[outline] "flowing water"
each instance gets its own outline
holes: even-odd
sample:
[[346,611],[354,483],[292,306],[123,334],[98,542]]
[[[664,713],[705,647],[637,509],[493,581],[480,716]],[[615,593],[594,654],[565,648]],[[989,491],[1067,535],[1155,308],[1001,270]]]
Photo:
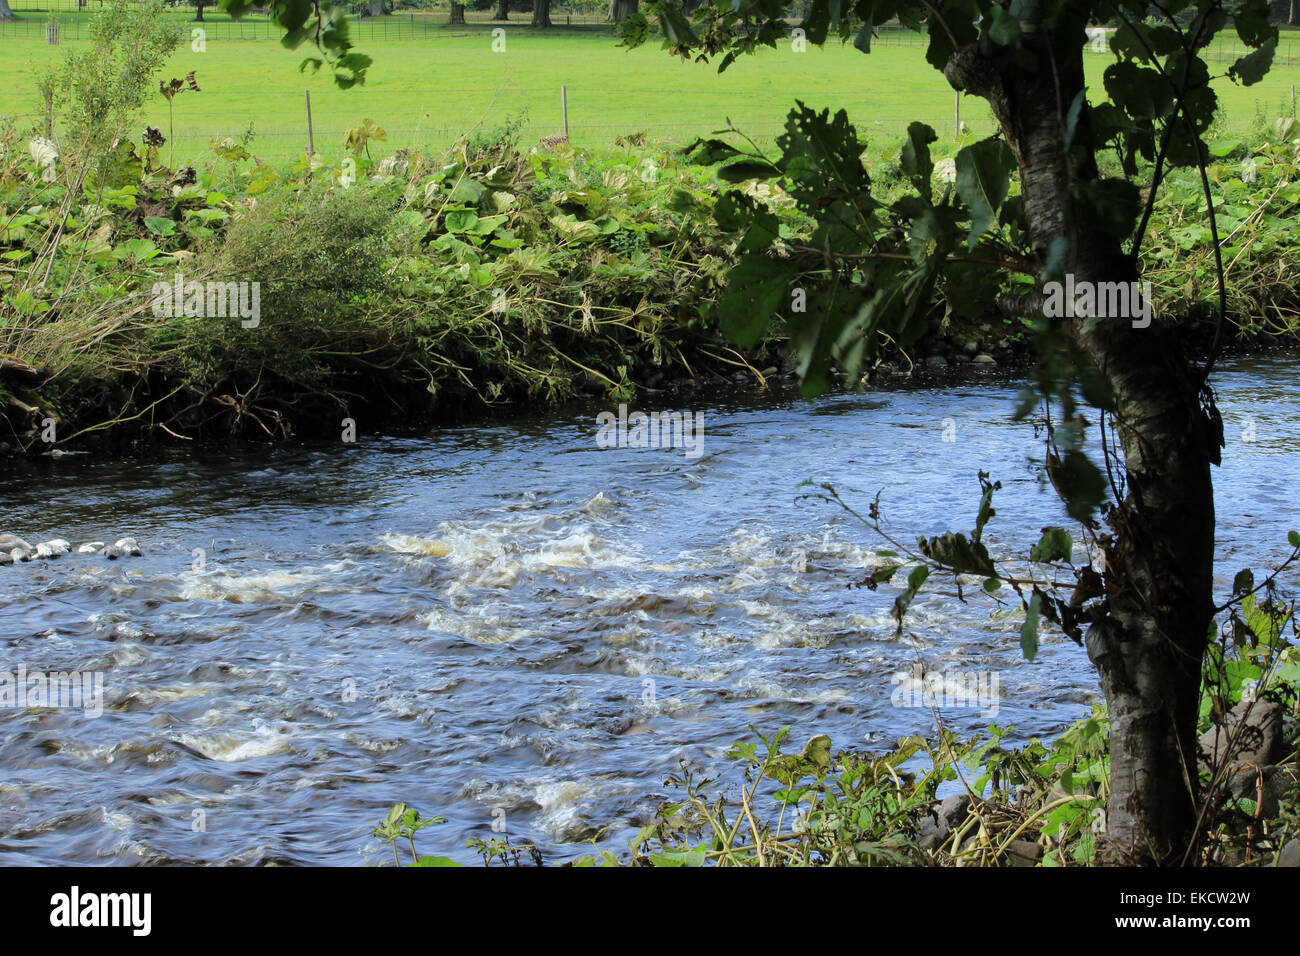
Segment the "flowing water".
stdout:
[[[806,496],[803,479],[831,482],[847,502],[863,510],[879,490],[886,524],[903,540],[972,527],[981,468],[1003,483],[986,539],[995,555],[1024,554],[1042,526],[1062,519],[1060,505],[1039,476],[1042,446],[1030,427],[1010,421],[1017,383],[979,375],[932,387],[831,395],[809,404],[787,389],[688,400],[705,415],[705,451],[597,448],[594,409],[331,446],[127,462],[72,455],[5,479],[0,530],[35,540],[137,538],[146,555],[111,562],[96,554],[0,567],[0,670],[99,672],[104,710],[42,707],[0,708],[0,863],[250,863],[355,864],[386,859],[371,830],[397,800],[449,820],[419,834],[420,850],[472,861],[466,838],[494,836],[493,821],[516,841],[537,841],[552,861],[574,856],[606,824],[605,845],[617,851],[669,792],[662,782],[682,761],[717,770],[732,742],[790,724],[794,743],[824,731],[838,747],[872,750],[931,727],[929,710],[891,705],[897,678],[919,658],[929,669],[997,674],[998,708],[947,707],[943,719],[963,733],[1011,724],[1018,738],[1054,732],[1086,711],[1097,689],[1083,650],[1051,634],[1032,665],[1018,651],[1019,615],[933,593],[918,600],[899,639],[889,612],[898,588],[855,588],[888,545],[838,507]],[[1229,362],[1217,378],[1229,445],[1216,476],[1221,589],[1244,564],[1261,567],[1285,552],[1285,531],[1300,527],[1300,402],[1294,356]]]

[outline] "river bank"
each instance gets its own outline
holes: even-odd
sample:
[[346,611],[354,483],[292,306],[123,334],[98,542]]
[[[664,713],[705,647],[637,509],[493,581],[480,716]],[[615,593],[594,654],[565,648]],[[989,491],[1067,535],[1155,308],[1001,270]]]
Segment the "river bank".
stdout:
[[[324,439],[354,432],[395,434],[601,395],[612,406],[725,382],[758,384],[794,373],[798,366],[778,322],[758,348],[737,351],[720,334],[712,311],[735,245],[711,216],[720,187],[714,169],[634,137],[607,151],[576,150],[563,143],[525,149],[509,126],[462,142],[450,155],[434,157],[404,151],[372,163],[365,142],[343,161],[270,168],[234,139],[215,144],[207,161],[175,170],[162,165],[157,147],[122,145],[115,167],[94,194],[79,195],[37,163],[11,163],[0,174],[0,197],[13,212],[1,234],[5,294],[0,315],[0,454],[29,456],[75,451],[134,455],[165,446]],[[1257,147],[1238,142],[1216,146],[1214,174],[1224,191],[1220,233],[1230,236],[1228,347],[1249,349],[1296,342],[1294,283],[1281,243],[1298,207],[1290,142],[1263,129]],[[1156,210],[1147,269],[1162,309],[1199,316],[1198,347],[1208,349],[1214,331],[1207,304],[1215,298],[1192,185],[1172,177]],[[935,310],[921,339],[889,354],[869,379],[965,365],[1017,366],[1030,358],[1031,323],[991,315],[974,321]],[[790,236],[801,228],[797,215],[761,186]],[[876,161],[877,188],[887,199],[898,170]],[[1250,184],[1232,176],[1243,155],[1255,163]],[[11,130],[6,155],[22,154]]]

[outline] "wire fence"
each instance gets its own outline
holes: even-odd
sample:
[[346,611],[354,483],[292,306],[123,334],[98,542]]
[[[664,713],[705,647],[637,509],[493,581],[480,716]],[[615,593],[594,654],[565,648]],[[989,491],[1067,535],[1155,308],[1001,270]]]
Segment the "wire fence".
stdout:
[[[493,11],[466,11],[464,26],[450,25],[446,16],[401,13],[377,17],[357,15],[350,17],[351,34],[356,43],[471,36],[471,27],[517,29],[531,29],[531,14],[514,12],[507,21],[493,20]],[[280,40],[284,29],[265,17],[250,16],[237,20],[207,18],[202,22],[178,12],[175,16],[177,32],[188,41],[194,29],[201,29],[208,40]],[[53,23],[45,19],[27,18],[0,22],[0,39],[23,39],[55,45],[89,39],[91,26],[85,18]],[[604,16],[553,11],[550,16],[552,28],[581,27],[585,29],[604,28],[612,34],[614,27]]]
[[[928,121],[942,136],[983,138],[994,131],[995,123],[984,100],[955,96],[951,91],[884,102],[868,89],[841,90],[813,89],[784,91],[779,97],[733,97],[715,91],[676,89],[666,98],[664,89],[578,85],[559,87],[526,86],[445,88],[313,89],[310,94],[311,138],[315,151],[333,162],[346,156],[343,145],[347,131],[368,118],[384,130],[385,140],[371,139],[368,150],[374,160],[403,148],[441,151],[465,135],[489,133],[511,122],[520,124],[520,144],[526,147],[567,127],[570,142],[584,147],[612,147],[617,138],[641,133],[666,146],[677,146],[732,125],[760,144],[769,144],[781,133],[797,98],[815,109],[845,109],[864,142],[892,153],[912,120]],[[210,145],[232,136],[260,160],[274,163],[305,154],[310,140],[304,91],[264,91],[254,94],[206,90],[188,103],[179,99],[171,119],[164,106],[155,106],[141,118],[140,127],[157,126],[170,141],[162,156],[201,166],[214,156]],[[26,113],[12,118],[36,131],[45,123],[42,114]]]
[[[895,156],[910,121],[928,122],[940,136],[939,154],[995,132],[996,126],[986,101],[941,90],[888,99],[867,88],[787,90],[774,97],[736,97],[705,90],[577,85],[566,87],[569,140],[578,146],[608,148],[620,137],[641,133],[666,146],[678,146],[731,124],[765,146],[780,134],[796,98],[815,108],[845,109],[871,156],[888,161]],[[520,141],[525,148],[545,136],[558,133],[567,125],[559,86],[533,85],[497,87],[316,89],[311,92],[311,140],[317,153],[331,163],[343,159],[345,134],[368,118],[384,130],[386,139],[371,139],[368,152],[375,161],[401,148],[440,153],[460,136],[490,131],[522,118]],[[309,145],[308,119],[303,91],[262,91],[255,94],[206,90],[191,101],[178,100],[171,125],[165,107],[156,106],[143,116],[139,127],[156,126],[169,138],[163,158],[200,167],[215,159],[210,145],[233,136],[259,160],[273,164],[304,155]],[[1279,82],[1258,84],[1255,114],[1267,120],[1292,113],[1290,85]],[[28,113],[16,119],[35,134],[44,124],[44,116]],[[1243,115],[1237,127],[1253,119]]]
[[[729,121],[759,142],[769,142],[780,133],[797,98],[816,108],[845,109],[869,147],[883,152],[893,148],[913,119],[930,123],[942,137],[988,136],[996,127],[986,102],[977,98],[955,96],[939,78],[932,92],[892,95],[887,84],[870,83],[846,91],[783,83],[779,96],[736,96],[708,88],[612,86],[568,85],[568,129],[571,142],[585,146],[611,146],[617,137],[644,131],[652,140],[679,143],[724,127]],[[370,143],[375,159],[401,148],[440,150],[474,129],[490,130],[523,116],[522,138],[525,145],[565,128],[559,86],[525,74],[522,85],[497,76],[481,86],[462,81],[459,88],[366,86],[343,91],[331,87],[311,91],[312,135],[316,151],[331,159],[342,157],[345,133],[369,117],[386,131],[387,139]],[[168,151],[178,162],[204,164],[212,142],[234,137],[267,163],[303,155],[309,141],[303,90],[223,90],[206,87],[200,97],[178,99],[171,117],[161,100],[150,105],[140,124],[159,127],[170,140]],[[1289,77],[1273,74],[1252,88],[1255,118],[1238,106],[1230,119],[1238,128],[1258,118],[1294,115],[1294,91]],[[482,37],[483,32],[454,32],[429,15],[360,19],[360,31],[413,28],[429,38]],[[244,39],[279,39],[279,28],[266,21],[213,21],[209,28],[246,31]],[[877,46],[918,47],[927,39],[893,24],[878,28]],[[36,130],[44,126],[44,115],[10,113],[8,118]],[[485,25],[493,11],[466,11],[469,18]],[[1233,45],[1224,44],[1223,58],[1234,56]],[[0,24],[0,37],[14,24]],[[42,23],[28,21],[25,27],[44,27]],[[36,107],[30,98],[20,109]]]
[[[449,25],[444,14],[404,12],[376,17],[357,14],[352,17],[351,29],[356,43],[362,45],[367,42],[468,37],[476,34],[469,28],[538,29],[531,27],[531,13],[514,11],[508,21],[495,20],[493,10],[466,10],[464,28]],[[240,20],[210,19],[198,23],[190,15],[177,11],[177,31],[187,40],[194,29],[202,29],[206,38],[212,40],[280,40],[284,30],[267,18],[251,15]],[[41,19],[27,18],[0,22],[0,39],[29,39],[54,44],[79,41],[89,36],[90,24],[83,19],[54,24]],[[928,45],[928,37],[896,24],[877,25],[873,44],[885,47],[920,47]],[[1224,35],[1201,54],[1208,61],[1230,63],[1251,52],[1235,35]],[[552,10],[552,28],[576,27],[615,30],[603,15]],[[1300,63],[1300,39],[1284,35],[1278,43],[1274,58],[1274,65],[1292,66]],[[1090,53],[1105,56],[1111,55],[1103,34],[1098,34],[1086,45]],[[791,20],[792,31],[798,22]]]

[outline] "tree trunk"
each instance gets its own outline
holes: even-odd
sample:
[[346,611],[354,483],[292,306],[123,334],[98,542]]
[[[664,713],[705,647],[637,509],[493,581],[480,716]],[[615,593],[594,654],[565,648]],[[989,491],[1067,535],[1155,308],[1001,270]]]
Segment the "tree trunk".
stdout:
[[639,8],[639,0],[611,0],[609,11],[607,19],[614,24],[622,23],[630,14],[638,12]]
[[0,20],[11,20],[16,18],[10,7],[7,0],[0,0]]
[[195,22],[204,22],[203,12],[204,8],[204,4],[196,4],[196,13]]
[[[1114,420],[1124,457],[1125,499],[1105,517],[1114,535],[1106,550],[1104,605],[1092,617],[1086,640],[1088,655],[1097,668],[1109,710],[1111,769],[1106,838],[1099,847],[1099,863],[1178,864],[1195,828],[1199,788],[1195,737],[1202,661],[1212,617],[1214,514],[1210,463],[1217,460],[1221,437],[1202,408],[1199,385],[1175,326],[1153,321],[1147,328],[1134,328],[1130,318],[1079,318],[1070,320],[1072,337],[1110,380],[1115,396]],[[1071,244],[1063,267],[1079,282],[1131,282],[1138,278],[1137,264],[1081,201],[1067,208],[1071,185],[1099,178],[1086,113],[1079,120],[1073,163],[1061,150],[1061,115],[1083,86],[1084,18],[1076,12],[1058,24],[1052,37],[1038,24],[1042,8],[1035,3],[1021,25],[1033,66],[1019,66],[1009,57],[986,59],[974,45],[955,52],[944,71],[953,87],[987,98],[1019,166],[1026,221],[1039,258],[1044,261],[1052,238],[1065,235]]]
[[1300,13],[1297,6],[1300,6],[1300,0],[1291,0],[1289,12],[1288,23],[1290,25],[1297,25],[1298,21],[1298,13]]
[[533,12],[531,23],[532,27],[550,28],[552,24],[549,14],[551,0],[534,0]]
[[497,10],[493,18],[494,20],[507,21],[508,19],[508,12],[509,0],[498,0]]
[[458,3],[452,0],[450,7],[450,14],[448,22],[449,25],[465,25],[465,5],[462,3]]

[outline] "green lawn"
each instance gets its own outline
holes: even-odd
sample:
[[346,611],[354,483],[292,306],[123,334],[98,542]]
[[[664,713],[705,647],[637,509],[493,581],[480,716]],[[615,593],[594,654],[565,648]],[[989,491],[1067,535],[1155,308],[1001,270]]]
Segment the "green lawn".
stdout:
[[[508,28],[505,53],[493,53],[490,23],[455,29],[411,32],[410,17],[380,18],[377,28],[361,28],[357,46],[376,60],[364,88],[337,91],[328,75],[301,75],[296,68],[306,51],[286,51],[273,39],[228,39],[231,24],[217,22],[214,12],[205,52],[194,52],[187,42],[170,62],[167,77],[195,70],[202,93],[183,92],[175,101],[176,160],[205,162],[209,140],[254,131],[252,151],[265,160],[283,160],[306,149],[304,90],[311,90],[316,150],[337,158],[345,130],[369,117],[388,132],[388,144],[376,144],[380,154],[402,146],[441,146],[477,125],[494,126],[526,109],[529,139],[560,130],[560,86],[567,85],[571,139],[583,145],[608,145],[619,135],[644,130],[654,139],[681,141],[723,126],[728,118],[758,140],[773,138],[796,97],[818,107],[844,107],[870,142],[872,155],[893,153],[910,119],[923,119],[940,131],[941,145],[952,141],[954,95],[939,73],[925,64],[915,36],[903,47],[880,44],[868,57],[841,45],[794,54],[788,46],[739,61],[722,76],[711,66],[678,61],[654,44],[632,52],[618,47],[606,27],[540,32],[514,21]],[[11,54],[0,59],[0,112],[35,124],[40,114],[33,75],[85,40],[50,47],[31,30],[0,35],[0,47]],[[1264,82],[1247,90],[1220,80],[1226,125],[1239,131],[1253,123],[1258,112],[1271,117],[1290,110],[1290,85],[1300,82],[1300,56],[1278,65]],[[976,136],[992,132],[991,118],[981,100],[963,99],[962,118]],[[167,104],[159,96],[149,104],[144,121],[167,131]],[[1089,56],[1098,88],[1108,55]],[[398,20],[406,20],[406,36],[396,37]],[[178,24],[191,27],[190,14],[178,14]]]

